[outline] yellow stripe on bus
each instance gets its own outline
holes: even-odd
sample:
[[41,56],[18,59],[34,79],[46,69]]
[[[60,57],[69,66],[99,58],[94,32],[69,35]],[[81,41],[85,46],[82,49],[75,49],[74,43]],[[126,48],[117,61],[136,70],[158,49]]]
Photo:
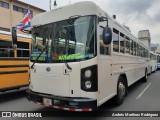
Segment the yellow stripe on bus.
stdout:
[[10,74],[4,75],[0,75],[0,89],[13,87],[16,86],[26,85],[29,84],[28,77],[28,73],[18,73],[16,74]]
[[[3,35],[0,34],[0,39],[5,40],[11,41],[12,39],[12,37],[11,36]],[[24,42],[31,43],[31,40],[26,38],[22,38],[18,37],[17,40],[18,41]]]
[[0,60],[0,65],[25,65],[23,64],[28,65],[29,65],[29,60],[24,60],[26,61],[22,60]]
[[15,68],[0,68],[0,72],[6,72],[13,71],[17,71],[28,70],[28,67],[22,67],[18,68],[19,67]]

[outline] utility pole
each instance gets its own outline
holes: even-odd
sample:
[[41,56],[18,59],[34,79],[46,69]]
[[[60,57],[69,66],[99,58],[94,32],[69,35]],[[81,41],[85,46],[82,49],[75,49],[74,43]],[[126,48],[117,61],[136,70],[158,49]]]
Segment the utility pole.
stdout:
[[49,7],[51,11],[51,0],[49,2]]
[[57,4],[56,0],[54,2],[54,8],[58,7],[57,6]]
[[[52,9],[52,0],[49,1],[49,7],[51,11]],[[56,0],[55,0],[53,6],[54,4],[54,8],[58,7],[57,6],[57,4]]]

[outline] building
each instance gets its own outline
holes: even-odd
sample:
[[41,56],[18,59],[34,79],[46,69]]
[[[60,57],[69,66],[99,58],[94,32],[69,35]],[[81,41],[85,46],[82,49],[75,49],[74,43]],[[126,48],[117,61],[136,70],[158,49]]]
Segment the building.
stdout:
[[143,43],[144,44],[149,48],[150,51],[151,49],[151,36],[149,30],[142,30],[138,32],[138,39],[140,39]]
[[155,52],[160,55],[160,46],[158,46]]
[[156,52],[154,53],[160,54],[160,44],[151,44],[151,51]]
[[0,0],[0,19],[1,17],[0,22],[0,30],[6,31],[10,32],[12,29],[12,27],[20,23],[23,19],[25,10],[29,7],[31,12],[31,18],[36,15],[40,13],[44,12],[46,11],[42,9],[26,3],[16,0]]

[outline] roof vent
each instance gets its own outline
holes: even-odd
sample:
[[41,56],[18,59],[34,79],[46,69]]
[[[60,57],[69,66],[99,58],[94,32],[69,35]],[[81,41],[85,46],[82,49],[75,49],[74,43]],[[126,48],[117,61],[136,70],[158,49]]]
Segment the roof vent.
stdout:
[[116,19],[116,15],[113,15],[113,18]]

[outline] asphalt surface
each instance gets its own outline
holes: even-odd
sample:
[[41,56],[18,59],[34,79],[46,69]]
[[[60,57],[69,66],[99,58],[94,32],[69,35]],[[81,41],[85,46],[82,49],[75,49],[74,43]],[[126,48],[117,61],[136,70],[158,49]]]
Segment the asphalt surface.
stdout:
[[[107,117],[108,113],[113,113],[119,111],[127,111],[125,112],[132,111],[130,112],[139,111],[159,111],[159,115],[160,113],[160,71],[156,71],[156,72],[151,74],[148,79],[149,80],[145,83],[144,83],[140,81],[137,82],[129,88],[129,92],[127,97],[125,99],[124,103],[120,106],[118,106],[118,107],[113,104],[112,99],[101,106],[99,107],[97,111],[85,114],[65,111],[62,112],[54,109],[38,105],[28,102],[29,101],[25,98],[26,94],[24,90],[17,91],[17,90],[4,93],[0,93],[0,111],[30,111],[35,112],[48,111],[52,111],[45,114],[52,114],[52,118],[45,118],[47,119],[51,119],[53,120],[53,117],[57,120],[68,119],[83,119],[81,118],[86,119],[99,120],[103,119],[110,120],[149,120],[153,119],[156,120],[160,120],[160,117],[156,117],[152,118],[147,117]],[[43,118],[38,118],[38,120],[45,119]],[[9,118],[0,118],[1,119],[9,119]],[[16,120],[17,118],[13,118]],[[10,118],[12,120],[14,119]]]

